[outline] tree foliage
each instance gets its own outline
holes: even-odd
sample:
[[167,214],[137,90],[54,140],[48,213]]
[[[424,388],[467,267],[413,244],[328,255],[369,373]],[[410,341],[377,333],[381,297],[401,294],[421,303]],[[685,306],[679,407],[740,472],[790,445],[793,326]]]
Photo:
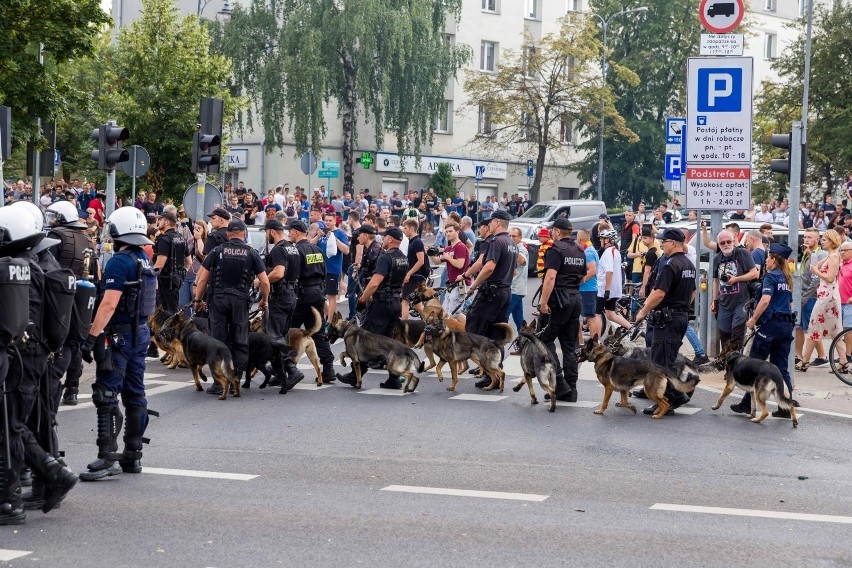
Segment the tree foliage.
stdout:
[[[609,87],[602,85],[597,69],[602,46],[592,22],[579,16],[569,15],[562,19],[559,34],[548,34],[535,42],[528,34],[524,39],[525,51],[502,50],[497,72],[472,71],[463,86],[468,96],[465,110],[475,115],[480,112],[490,117],[492,125],[489,132],[477,136],[476,140],[486,146],[505,148],[509,143],[523,148],[526,155],[536,155],[535,175],[530,192],[533,201],[538,201],[545,166],[564,162],[563,130],[572,131],[574,127],[585,129],[599,126],[600,109],[602,104],[610,131],[629,140],[637,141],[636,135],[626,127],[625,122],[614,106],[615,96]],[[638,79],[628,68],[616,65],[614,69],[624,83],[635,85]]]
[[[611,130],[605,134],[604,199],[608,204],[637,205],[642,200],[655,203],[666,199],[662,178],[664,172],[665,120],[666,116],[683,116],[686,101],[685,82],[687,57],[697,55],[701,29],[696,13],[697,2],[693,0],[655,0],[641,3],[650,9],[640,16],[634,13],[614,17],[610,22],[608,41],[609,59],[629,68],[639,76],[639,84],[634,86],[615,73],[608,74],[608,81],[616,96],[615,107],[624,118],[627,127],[639,136],[638,142]],[[581,147],[586,156],[575,167],[582,182],[592,185],[596,182],[598,166],[598,134],[587,128],[585,141]],[[620,0],[590,0],[590,11],[605,17],[636,5],[626,5]],[[596,188],[592,187],[585,194],[594,195]]]
[[412,153],[419,156],[422,146],[431,142],[433,125],[443,104],[446,85],[470,58],[469,48],[446,42],[445,23],[448,17],[458,18],[463,0],[283,0],[276,2],[253,0],[247,7],[235,6],[233,18],[225,28],[225,52],[234,62],[235,86],[256,102],[240,120],[241,127],[262,127],[267,147],[281,149],[290,138],[295,142],[296,154],[309,150],[319,154],[328,130],[324,113],[328,105],[335,104],[343,129],[343,190],[352,190],[353,181],[352,163],[357,142],[356,124],[360,117],[373,124],[376,147],[382,147],[386,130],[395,136],[398,154]]
[[[815,7],[813,25],[812,52],[809,97],[807,181],[812,188],[811,194],[818,193],[821,187],[825,193],[833,193],[837,181],[852,168],[852,93],[845,82],[852,60],[852,45],[848,40],[848,33],[852,26],[852,7],[847,3],[835,3],[831,8]],[[785,133],[790,131],[792,122],[801,120],[805,48],[804,19],[792,25],[800,32],[797,38],[773,63],[772,67],[779,77],[778,82],[765,82],[757,98],[756,121],[761,130],[755,134],[758,163],[755,189],[772,198],[786,196],[786,177],[769,172],[769,160],[773,157],[781,157],[779,151],[772,148],[768,141],[772,133]],[[808,192],[803,186],[803,196]]]
[[232,96],[226,84],[232,72],[230,63],[225,57],[210,52],[210,34],[194,15],[180,18],[172,0],[144,0],[141,18],[121,30],[115,44],[106,46],[98,55],[95,84],[84,86],[97,94],[95,106],[99,122],[112,118],[131,131],[130,143],[145,146],[151,157],[151,168],[144,180],[147,186],[170,197],[179,199],[194,177],[190,170],[192,137],[196,128],[201,97],[223,99],[225,103],[224,120],[226,126],[244,102],[241,98]]
[[[28,140],[42,137],[36,130],[36,119],[40,117],[45,120],[61,118],[73,105],[72,91],[78,88],[63,72],[63,63],[87,56],[93,49],[95,41],[102,26],[111,20],[101,8],[99,0],[3,0],[0,4],[0,104],[11,107],[13,119],[13,138],[16,145],[24,144]],[[38,63],[38,50],[40,42],[43,46],[44,65]]]
[[457,191],[455,180],[453,176],[450,164],[442,162],[437,165],[436,171],[430,177],[429,186],[434,189],[436,193],[441,199],[454,198]]

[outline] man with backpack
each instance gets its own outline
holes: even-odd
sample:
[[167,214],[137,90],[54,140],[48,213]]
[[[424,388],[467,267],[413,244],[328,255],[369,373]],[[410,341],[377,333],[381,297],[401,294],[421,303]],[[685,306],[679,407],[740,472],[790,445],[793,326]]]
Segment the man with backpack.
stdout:
[[158,271],[157,304],[170,314],[176,313],[180,307],[178,303],[179,291],[187,271],[191,267],[192,261],[190,253],[185,237],[176,230],[177,218],[173,211],[164,211],[158,218],[158,228],[161,232],[155,242],[154,270]]

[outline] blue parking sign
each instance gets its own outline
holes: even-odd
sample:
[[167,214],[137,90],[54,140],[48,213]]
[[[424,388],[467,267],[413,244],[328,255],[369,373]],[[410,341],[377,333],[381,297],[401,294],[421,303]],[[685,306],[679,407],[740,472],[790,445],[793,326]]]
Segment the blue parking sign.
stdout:
[[697,105],[697,112],[740,112],[742,108],[742,96],[743,74],[741,68],[703,68],[698,70],[697,76],[698,80],[697,91],[698,96]]
[[667,155],[665,158],[665,180],[677,180],[681,179],[682,164],[682,160],[681,156]]

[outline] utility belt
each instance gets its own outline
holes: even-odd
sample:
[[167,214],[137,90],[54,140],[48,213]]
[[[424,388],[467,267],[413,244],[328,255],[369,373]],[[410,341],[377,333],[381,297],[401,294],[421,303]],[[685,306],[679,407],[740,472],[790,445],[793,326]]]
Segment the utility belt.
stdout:
[[375,299],[384,299],[401,298],[402,290],[401,288],[395,288],[393,289],[381,289],[375,293]]
[[768,322],[770,321],[774,322],[787,323],[795,324],[796,320],[796,313],[788,313],[777,312],[769,314],[764,314],[761,318],[762,323]]
[[250,296],[249,292],[235,288],[230,287],[226,288],[217,293],[232,295],[245,300],[249,300]]
[[498,282],[493,281],[491,282],[487,281],[479,287],[479,292],[478,296],[482,298],[482,300],[489,302],[495,300],[500,292],[505,290],[509,290],[511,286]]
[[553,290],[548,303],[551,307],[563,308],[566,307],[573,297],[579,296],[579,290],[576,290],[564,288],[557,288]]
[[665,327],[675,319],[681,317],[688,318],[689,313],[689,309],[680,309],[666,307],[650,311],[648,315],[648,323],[656,328],[661,328]]
[[143,327],[147,327],[147,322],[143,322],[136,325],[131,323],[121,324],[114,324],[108,325],[105,329],[105,334],[110,335],[115,334],[119,334],[133,331]]
[[270,297],[274,299],[282,297],[286,295],[287,290],[291,290],[295,292],[297,289],[297,282],[288,282],[286,283],[280,283],[274,286],[271,292]]

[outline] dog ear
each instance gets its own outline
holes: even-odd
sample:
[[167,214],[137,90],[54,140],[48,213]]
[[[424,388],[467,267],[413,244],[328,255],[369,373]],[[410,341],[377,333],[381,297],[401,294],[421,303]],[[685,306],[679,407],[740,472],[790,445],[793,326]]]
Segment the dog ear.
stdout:
[[598,342],[598,338],[599,338],[598,334],[593,335],[588,341],[592,344],[597,344]]

